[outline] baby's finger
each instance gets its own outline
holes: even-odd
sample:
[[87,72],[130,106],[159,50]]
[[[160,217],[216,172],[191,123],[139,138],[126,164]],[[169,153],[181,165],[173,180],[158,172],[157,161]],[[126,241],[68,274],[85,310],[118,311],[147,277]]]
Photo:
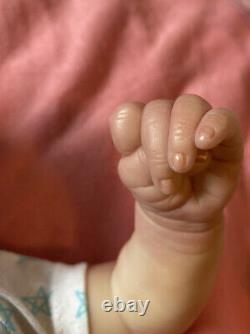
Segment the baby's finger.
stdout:
[[[242,135],[239,124],[236,114],[229,110],[224,108],[215,108],[208,111],[204,116],[200,122],[197,128],[195,136],[195,142],[197,147],[208,150],[213,149],[213,158],[223,161],[234,161],[236,162],[241,160],[243,155],[243,142]],[[219,146],[219,144],[223,144]]]
[[123,155],[128,155],[133,152],[139,147],[141,146],[141,120],[142,116],[143,104],[138,102],[130,102],[118,106],[114,111],[109,118],[110,129],[113,142],[117,150]]
[[134,152],[127,156],[123,156],[120,160],[118,164],[118,173],[121,180],[125,186],[131,190],[140,187],[146,187],[152,185],[152,181],[150,172],[148,167],[147,160],[146,156],[142,147],[140,147]]
[[168,160],[171,167],[174,171],[181,173],[186,173],[190,171],[195,163],[197,152],[195,145],[195,131],[202,117],[211,107],[205,100],[198,96],[194,95],[181,95],[175,102],[171,114],[168,143]]
[[[174,180],[174,172],[170,168],[168,164],[167,153],[168,131],[170,119],[170,115],[173,102],[168,100],[155,100],[148,103],[144,108],[142,120],[142,130],[141,128],[142,145],[146,155],[151,173],[153,183],[165,194],[167,195],[176,191],[178,187],[179,176],[176,175]],[[177,184],[174,184],[175,181]]]

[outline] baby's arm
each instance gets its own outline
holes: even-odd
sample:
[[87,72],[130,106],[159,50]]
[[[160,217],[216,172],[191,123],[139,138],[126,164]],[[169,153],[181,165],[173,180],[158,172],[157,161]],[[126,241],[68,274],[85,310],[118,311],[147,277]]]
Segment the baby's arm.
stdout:
[[[191,95],[183,95],[175,101],[163,100],[155,100],[144,106],[139,103],[129,103],[118,108],[110,118],[111,131],[114,144],[122,155],[118,168],[119,175],[123,183],[131,192],[135,199],[135,229],[130,239],[122,249],[116,262],[89,267],[88,275],[88,297],[91,334],[107,333],[182,334],[199,315],[207,301],[217,273],[219,257],[222,249],[223,231],[223,209],[231,197],[237,185],[243,153],[242,137],[238,120],[233,113],[225,109],[212,109],[210,105],[200,97]],[[104,300],[114,300],[115,295],[124,301],[133,300],[151,300],[143,317],[136,312],[104,312],[101,306]],[[184,166],[173,165],[173,153],[186,153]],[[214,131],[213,136],[199,139],[199,134],[205,125]],[[170,182],[160,183],[162,179]],[[201,152],[205,152],[202,158]]]
[[[222,233],[222,224],[210,232],[210,246],[206,251],[193,254],[187,254],[173,250],[166,244],[169,240],[168,235],[160,235],[156,228],[151,235],[147,235],[148,240],[142,241],[139,233],[135,233],[123,249],[116,264],[105,264],[92,267],[89,272],[89,301],[91,328],[91,334],[108,333],[112,334],[139,333],[151,334],[158,333],[175,334],[184,332],[198,315],[206,302],[212,286],[216,272]],[[103,300],[113,300],[113,296],[119,296],[122,300],[136,299],[145,300],[149,299],[150,303],[145,316],[138,316],[138,313],[118,313],[114,312],[106,313],[100,308]],[[199,236],[189,235],[189,242],[196,237],[202,238],[202,232]],[[200,245],[200,240],[192,240],[196,243]],[[185,246],[182,239],[180,246]],[[142,218],[142,225],[146,219]]]

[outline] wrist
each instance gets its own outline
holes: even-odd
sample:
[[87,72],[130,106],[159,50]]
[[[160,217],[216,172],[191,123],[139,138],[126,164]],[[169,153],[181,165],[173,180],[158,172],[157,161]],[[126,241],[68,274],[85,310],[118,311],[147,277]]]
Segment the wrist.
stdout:
[[168,219],[148,210],[144,209],[137,201],[135,204],[135,229],[134,234],[137,239],[139,244],[149,253],[153,253],[154,257],[158,254],[162,258],[165,252],[175,251],[187,254],[196,254],[210,252],[222,245],[224,226],[224,218],[223,211],[218,213],[214,218],[209,221],[202,223],[182,221],[180,220]]

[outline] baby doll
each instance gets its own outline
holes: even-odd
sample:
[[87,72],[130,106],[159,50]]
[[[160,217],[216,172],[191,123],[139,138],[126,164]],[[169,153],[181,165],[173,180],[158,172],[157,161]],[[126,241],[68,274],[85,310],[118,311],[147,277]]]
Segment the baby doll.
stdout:
[[[223,210],[237,187],[243,155],[243,139],[238,119],[234,113],[224,108],[214,108],[200,96],[186,94],[179,97],[174,101],[162,99],[152,101],[146,104],[136,102],[126,103],[117,107],[110,118],[110,126],[113,143],[121,155],[118,167],[118,173],[122,182],[131,193],[135,200],[135,228],[131,237],[121,250],[117,261],[88,267],[77,265],[73,266],[33,259],[33,268],[23,265],[18,269],[21,277],[25,277],[27,288],[19,294],[27,293],[19,298],[15,284],[7,283],[2,279],[0,285],[0,292],[4,301],[0,306],[7,310],[0,322],[7,332],[12,332],[17,327],[24,332],[20,319],[15,314],[13,305],[18,309],[37,333],[102,334],[180,334],[185,332],[199,315],[206,303],[213,287],[223,246]],[[5,269],[1,276],[8,276],[10,282],[16,269],[15,261],[11,253],[5,253]],[[70,299],[70,289],[74,289],[75,295],[82,304],[74,311]],[[28,295],[31,285],[39,289],[35,296],[42,303],[47,295],[46,304],[39,304],[32,294]],[[45,309],[50,318],[44,325]],[[81,325],[87,318],[88,324],[83,329]],[[86,288],[84,283],[86,271]],[[39,274],[35,279],[34,272]],[[11,269],[9,263],[13,263]]]

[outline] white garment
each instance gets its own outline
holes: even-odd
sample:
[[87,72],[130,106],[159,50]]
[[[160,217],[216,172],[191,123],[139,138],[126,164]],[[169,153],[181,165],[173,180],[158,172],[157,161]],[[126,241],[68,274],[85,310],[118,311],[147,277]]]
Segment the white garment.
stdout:
[[83,262],[75,265],[69,265],[21,255],[12,252],[4,251],[0,251],[0,333],[29,334],[88,334],[88,320],[85,279],[87,264]]

